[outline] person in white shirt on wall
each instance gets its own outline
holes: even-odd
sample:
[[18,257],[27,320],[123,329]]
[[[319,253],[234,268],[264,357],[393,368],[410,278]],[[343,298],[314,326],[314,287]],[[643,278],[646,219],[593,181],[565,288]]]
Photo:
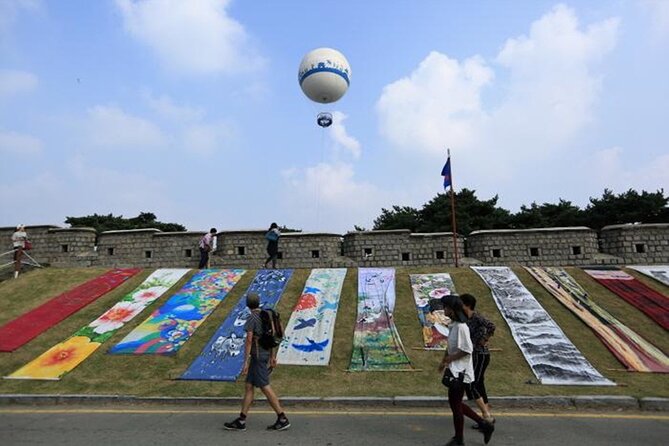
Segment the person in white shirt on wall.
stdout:
[[28,238],[24,224],[17,225],[16,231],[12,234],[11,238],[13,246],[14,254],[14,279],[18,278],[21,270],[22,260],[24,251],[26,248],[26,243],[28,242]]

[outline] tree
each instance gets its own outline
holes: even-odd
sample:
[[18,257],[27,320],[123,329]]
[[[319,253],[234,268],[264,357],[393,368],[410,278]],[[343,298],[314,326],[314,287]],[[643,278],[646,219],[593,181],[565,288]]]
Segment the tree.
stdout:
[[607,225],[639,222],[640,223],[648,223],[669,222],[669,197],[665,197],[663,188],[653,193],[644,191],[640,194],[631,189],[616,196],[610,189],[605,189],[601,198],[590,198],[590,203],[583,212],[587,226],[598,230]]
[[511,218],[511,226],[518,229],[548,227],[560,227],[579,226],[584,224],[585,218],[584,212],[577,206],[573,205],[570,201],[560,199],[558,204],[545,203],[541,205],[537,205],[534,201],[529,207],[522,205],[519,212],[515,213]]
[[375,219],[373,229],[378,230],[403,229],[408,229],[415,233],[420,223],[420,214],[417,209],[407,206],[402,207],[394,205],[391,211],[382,207],[381,215]]
[[109,215],[100,215],[96,214],[80,217],[66,217],[65,222],[72,227],[93,227],[98,233],[111,230],[122,230],[137,229],[154,228],[166,232],[185,231],[186,227],[180,224],[158,222],[155,214],[148,212],[141,212],[137,217],[131,218],[123,218],[123,215],[115,216],[110,213]]
[[[474,230],[509,228],[510,211],[497,206],[498,199],[497,195],[488,200],[481,200],[476,197],[476,191],[464,188],[455,194],[457,233],[468,234]],[[439,194],[424,206],[420,212],[420,219],[421,223],[417,232],[439,232],[452,231],[450,194]]]

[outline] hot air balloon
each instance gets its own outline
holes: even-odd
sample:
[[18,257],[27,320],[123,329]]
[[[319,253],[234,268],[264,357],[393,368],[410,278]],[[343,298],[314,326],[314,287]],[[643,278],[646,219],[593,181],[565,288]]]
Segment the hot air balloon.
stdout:
[[[351,69],[348,62],[342,53],[332,48],[318,48],[307,53],[301,61],[298,73],[298,81],[303,92],[310,100],[323,104],[333,103],[341,98],[346,92],[350,84]],[[317,118],[318,126],[327,127],[332,124],[332,115],[328,113],[320,113]]]

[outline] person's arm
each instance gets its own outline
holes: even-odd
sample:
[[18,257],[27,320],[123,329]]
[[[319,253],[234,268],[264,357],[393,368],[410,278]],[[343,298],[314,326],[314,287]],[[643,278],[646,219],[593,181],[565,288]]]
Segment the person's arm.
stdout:
[[253,340],[253,329],[247,330],[246,335],[245,347],[244,352],[244,364],[241,375],[246,375],[248,372],[250,360],[251,351]]
[[447,351],[438,368],[439,372],[443,372],[446,367],[452,362],[465,357],[470,354],[466,352],[456,349],[451,355]]

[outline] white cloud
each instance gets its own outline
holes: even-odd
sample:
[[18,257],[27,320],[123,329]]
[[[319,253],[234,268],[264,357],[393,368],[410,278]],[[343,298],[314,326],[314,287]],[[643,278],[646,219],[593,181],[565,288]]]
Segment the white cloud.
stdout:
[[209,155],[214,153],[220,149],[230,145],[230,143],[234,136],[232,129],[226,123],[202,123],[200,124],[192,125],[184,129],[183,136],[183,145],[186,150],[204,155]]
[[[558,150],[593,120],[593,110],[600,92],[600,78],[595,72],[595,66],[615,45],[618,19],[607,19],[582,28],[574,11],[564,5],[558,5],[531,25],[529,34],[507,40],[494,61],[487,62],[477,55],[461,62],[436,52],[431,52],[409,76],[386,86],[377,104],[381,133],[398,148],[441,159],[447,147],[452,147],[471,163],[484,158],[497,172],[505,162],[505,176],[511,175],[514,161],[532,157],[543,157]],[[486,104],[481,98],[485,89],[490,89],[499,98],[494,105]],[[499,74],[493,71],[492,64],[498,64]]]
[[21,93],[33,91],[38,86],[38,80],[37,76],[31,73],[23,71],[0,69],[0,98],[3,97]]
[[262,61],[248,42],[248,36],[242,25],[230,17],[227,11],[230,0],[147,0],[143,1],[127,0],[116,0],[116,4],[122,15],[125,28],[131,35],[154,51],[163,64],[178,73],[191,74],[200,74],[237,73],[255,69],[261,65]]
[[593,176],[593,180],[596,184],[596,188],[600,191],[607,188],[620,192],[626,191],[631,188],[637,190],[655,191],[660,188],[669,191],[669,154],[662,155],[643,164],[634,167],[630,167],[631,160],[625,160],[625,150],[620,147],[614,147],[607,149],[601,150],[593,154],[584,165],[586,171]]
[[443,153],[446,144],[461,146],[470,145],[476,140],[476,130],[484,116],[481,104],[481,89],[489,84],[494,76],[493,72],[480,57],[472,57],[461,63],[443,54],[432,51],[409,76],[387,85],[384,89],[376,107],[380,120],[380,130],[383,136],[400,147],[411,149],[419,148],[431,153]]
[[0,153],[6,153],[18,155],[35,155],[41,153],[43,149],[43,144],[41,140],[33,136],[10,131],[6,132],[4,131],[0,131]]
[[330,135],[335,144],[348,150],[355,159],[359,158],[361,154],[361,144],[357,139],[348,134],[347,130],[344,123],[348,116],[342,112],[336,111],[333,114],[333,122],[330,129]]
[[4,34],[9,31],[12,26],[21,12],[40,12],[43,7],[42,1],[38,0],[2,0],[0,3],[0,33]]
[[205,112],[202,108],[177,105],[168,95],[162,95],[158,97],[153,96],[150,92],[144,91],[142,94],[143,99],[152,110],[162,117],[171,120],[179,122],[190,121],[199,121],[203,119],[205,115]]
[[290,215],[296,227],[301,227],[307,224],[312,226],[303,228],[307,230],[320,230],[341,231],[345,228],[351,229],[354,223],[364,223],[369,219],[370,211],[376,212],[386,205],[389,197],[374,185],[367,182],[356,180],[352,164],[340,163],[333,164],[325,163],[320,164],[302,169],[295,168],[287,169],[281,172],[284,182],[285,192],[279,195],[283,202],[284,214]]
[[642,4],[645,6],[651,18],[652,25],[652,29],[658,38],[669,37],[669,1],[665,0],[645,0]]
[[167,139],[158,126],[148,120],[128,114],[116,106],[104,106],[98,105],[88,110],[88,117],[84,131],[86,143],[96,147],[114,149],[153,149],[162,147],[167,144]]

